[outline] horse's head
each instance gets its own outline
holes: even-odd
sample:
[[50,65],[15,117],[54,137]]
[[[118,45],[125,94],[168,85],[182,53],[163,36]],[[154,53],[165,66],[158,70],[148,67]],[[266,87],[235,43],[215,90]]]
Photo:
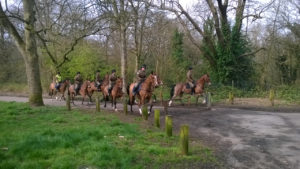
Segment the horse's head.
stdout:
[[91,83],[88,79],[87,81],[86,79],[85,84],[87,88],[91,88]]
[[123,82],[123,78],[121,78],[119,77],[116,81],[116,86],[117,86],[121,88],[122,88]]
[[208,74],[205,74],[203,77],[203,78],[206,84],[207,83],[208,85],[212,85],[211,84],[210,78]]
[[159,86],[163,85],[163,81],[161,80],[159,76],[157,76],[157,80],[158,86]]
[[151,82],[153,87],[158,87],[159,86],[158,79],[157,75],[155,73],[151,72],[151,74],[149,76]]

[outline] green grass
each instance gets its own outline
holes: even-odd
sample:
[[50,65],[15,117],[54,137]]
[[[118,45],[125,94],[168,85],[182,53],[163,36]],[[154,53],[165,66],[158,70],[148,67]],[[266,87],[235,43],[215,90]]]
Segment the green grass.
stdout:
[[[91,168],[162,168],[168,163],[168,168],[180,168],[180,164],[193,163],[197,163],[218,164],[211,150],[198,144],[192,146],[190,156],[182,156],[180,152],[178,136],[167,138],[161,130],[154,129],[141,129],[141,124],[122,123],[117,116],[106,113],[83,112],[76,110],[69,112],[63,107],[42,107],[32,108],[23,103],[9,102],[0,102],[0,168],[6,169],[15,168],[26,168],[30,169],[47,168],[80,168],[86,166]],[[124,135],[124,139],[119,137]]]

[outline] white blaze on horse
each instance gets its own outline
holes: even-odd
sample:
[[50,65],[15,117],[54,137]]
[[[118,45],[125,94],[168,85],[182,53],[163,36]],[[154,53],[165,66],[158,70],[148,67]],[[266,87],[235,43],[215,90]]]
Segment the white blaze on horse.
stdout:
[[[170,96],[171,98],[169,102],[169,106],[171,106],[173,100],[178,96],[180,97],[180,100],[183,105],[182,98],[182,97],[184,93],[189,94],[191,94],[192,90],[191,88],[188,88],[186,83],[178,83],[171,89]],[[201,78],[196,81],[195,88],[195,93],[194,93],[196,97],[196,105],[198,102],[199,96],[204,94],[204,90],[205,84],[206,83],[209,85],[211,85],[210,79],[208,74],[204,74]],[[190,102],[191,96],[189,96],[189,104]],[[203,103],[205,103],[204,101]]]
[[[142,107],[147,103],[149,103],[150,106],[148,110],[148,114],[150,114],[153,106],[152,101],[152,94],[154,90],[154,88],[158,86],[158,80],[157,75],[153,73],[154,74],[150,74],[146,79],[140,86],[140,90],[136,93],[136,95],[139,100],[138,107],[139,105],[139,111],[141,115],[142,113]],[[132,106],[134,103],[135,97],[133,94],[133,89],[136,83],[132,83],[129,87],[129,101],[131,108],[131,113],[133,110],[132,111]]]

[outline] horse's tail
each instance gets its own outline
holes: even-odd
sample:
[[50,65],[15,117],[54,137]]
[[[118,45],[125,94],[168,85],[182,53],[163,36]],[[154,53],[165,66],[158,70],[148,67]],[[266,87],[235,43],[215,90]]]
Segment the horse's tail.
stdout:
[[170,98],[171,100],[174,94],[174,90],[176,85],[172,85],[170,92]]

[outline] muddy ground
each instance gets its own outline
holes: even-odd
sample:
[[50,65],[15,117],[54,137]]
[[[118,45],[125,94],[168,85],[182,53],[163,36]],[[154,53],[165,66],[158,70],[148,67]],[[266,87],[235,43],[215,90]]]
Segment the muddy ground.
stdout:
[[[190,135],[193,139],[197,138],[207,145],[213,148],[218,157],[224,164],[224,168],[244,169],[248,168],[263,169],[300,169],[300,109],[277,109],[273,112],[272,108],[258,108],[238,106],[236,107],[228,107],[224,105],[212,106],[212,109],[208,109],[204,106],[176,106],[168,109],[168,114],[172,116],[175,130],[178,134],[179,126],[183,124],[188,124],[190,128]],[[5,101],[16,101],[25,102],[29,99],[22,97],[0,96],[0,100]],[[50,105],[65,105],[65,101],[60,101],[44,99],[45,104]],[[83,105],[77,100],[74,107],[87,108],[95,109],[95,104]],[[134,106],[134,115],[139,116],[136,106]],[[164,118],[164,113],[161,114],[161,121],[163,124]],[[157,108],[163,111],[163,107],[159,106],[154,106]],[[121,104],[118,104],[118,109],[122,110]],[[109,104],[107,110],[113,110]],[[104,109],[102,103],[100,108]],[[153,119],[153,113],[150,118]]]

